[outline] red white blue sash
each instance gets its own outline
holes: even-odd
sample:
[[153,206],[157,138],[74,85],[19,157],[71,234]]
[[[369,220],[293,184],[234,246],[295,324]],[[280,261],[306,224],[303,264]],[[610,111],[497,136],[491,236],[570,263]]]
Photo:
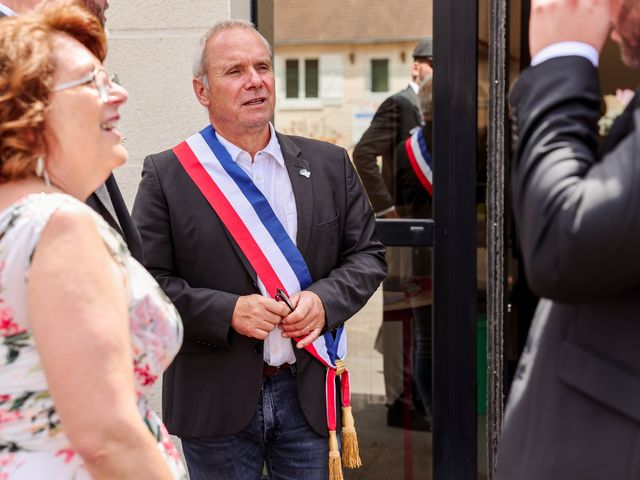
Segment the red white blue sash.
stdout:
[[405,142],[405,148],[412,167],[418,179],[431,196],[432,194],[432,158],[427,148],[423,133],[423,129],[420,128],[410,136]]
[[[266,198],[218,140],[213,127],[209,125],[172,149],[181,164],[227,228],[251,264],[264,287],[263,295],[275,298],[277,289],[283,289],[288,296],[305,289],[313,282],[304,258],[276,216]],[[341,325],[333,333],[327,332],[306,347],[307,351],[327,367],[327,414],[329,430],[336,430],[335,378],[338,362],[346,357],[346,332]],[[347,371],[341,374],[342,406],[350,406],[350,395],[349,376]]]

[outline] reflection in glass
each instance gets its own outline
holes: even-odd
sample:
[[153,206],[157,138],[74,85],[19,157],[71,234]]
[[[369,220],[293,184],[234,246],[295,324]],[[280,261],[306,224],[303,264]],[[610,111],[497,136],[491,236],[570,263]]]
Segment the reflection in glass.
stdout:
[[388,59],[371,59],[371,92],[387,92],[388,88],[389,72]]
[[319,74],[318,59],[305,59],[305,98],[318,98],[319,86]]
[[392,478],[417,480],[431,478],[431,453],[432,439],[430,430],[431,352],[431,306],[432,296],[430,271],[426,271],[424,259],[431,257],[431,248],[391,247],[386,251],[391,274],[384,283],[383,291],[373,297],[367,306],[346,324],[349,335],[349,366],[354,369],[352,403],[356,420],[364,468],[359,470],[345,470],[345,479],[379,480]]
[[[278,101],[276,105],[275,126],[278,131],[332,142],[345,148],[351,155],[375,212],[380,216],[385,209],[398,206],[396,213],[407,218],[431,218],[430,194],[416,177],[406,153],[401,167],[398,152],[415,127],[426,126],[417,95],[420,84],[430,74],[428,61],[420,71],[413,57],[416,46],[431,35],[431,2],[369,2],[365,0],[312,2],[274,0],[274,63]],[[363,309],[346,323],[349,339],[347,365],[351,372],[352,403],[363,464],[362,469],[344,470],[345,479],[386,480],[390,479],[421,480],[431,479],[430,385],[431,303],[431,248],[393,247],[388,250],[390,273],[388,280]],[[394,116],[397,112],[384,97],[403,91],[412,98],[401,101],[408,111],[400,126],[375,119],[379,110]],[[430,124],[422,134],[431,152]],[[381,129],[386,130],[382,137],[373,133]],[[408,85],[416,76],[415,88]]]
[[299,98],[299,74],[298,59],[286,59],[286,98]]

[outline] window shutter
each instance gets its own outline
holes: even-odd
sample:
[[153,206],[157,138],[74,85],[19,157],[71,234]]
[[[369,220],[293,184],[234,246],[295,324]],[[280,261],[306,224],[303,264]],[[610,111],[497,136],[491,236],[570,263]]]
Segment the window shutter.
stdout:
[[286,98],[285,90],[286,84],[285,58],[275,55],[274,58],[274,70],[275,82],[276,96],[278,103]]
[[342,54],[325,54],[320,57],[320,98],[326,103],[341,103],[344,95],[344,82],[343,65],[344,59]]

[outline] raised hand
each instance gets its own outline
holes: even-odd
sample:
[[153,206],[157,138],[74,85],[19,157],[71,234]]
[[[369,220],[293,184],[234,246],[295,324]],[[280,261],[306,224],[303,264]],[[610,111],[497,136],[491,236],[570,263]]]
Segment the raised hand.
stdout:
[[611,26],[610,0],[532,0],[529,32],[530,52],[532,58],[542,49],[552,44],[561,42],[572,41],[582,42],[593,46],[599,52],[604,44]]

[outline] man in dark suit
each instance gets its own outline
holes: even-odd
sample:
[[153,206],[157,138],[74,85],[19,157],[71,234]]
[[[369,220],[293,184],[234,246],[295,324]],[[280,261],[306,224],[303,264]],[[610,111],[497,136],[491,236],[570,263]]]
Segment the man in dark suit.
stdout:
[[640,3],[636,0],[533,0],[531,7],[530,44],[533,65],[523,72],[511,94],[515,148],[512,176],[513,203],[528,279],[533,291],[541,297],[510,393],[499,447],[497,473],[499,479],[640,479],[640,348],[640,261],[637,248],[640,243],[640,105],[636,94],[599,149],[597,124],[601,101],[597,73],[598,54],[612,25],[612,38],[620,44],[624,63],[637,69],[640,65]]
[[[426,78],[432,75],[432,41],[430,37],[417,45],[414,50],[410,84],[404,89],[386,99],[377,110],[368,129],[364,133],[353,151],[353,160],[377,217],[396,218],[403,216],[396,205],[398,188],[396,175],[397,169],[396,149],[399,143],[409,137],[412,129],[423,124],[418,95],[419,86]],[[382,172],[377,163],[377,157],[382,157]]]
[[[114,176],[111,174],[104,184],[100,186],[96,192],[89,196],[86,203],[99,213],[112,227],[122,235],[131,253],[138,261],[142,262],[142,242],[139,234],[134,225]],[[0,17],[15,15],[34,7],[43,0],[6,0],[0,4]],[[109,3],[105,0],[84,0],[86,7],[100,19],[103,25],[106,19],[104,15]]]
[[[430,325],[431,309],[418,299],[425,296],[430,287],[426,282],[430,276],[430,250],[424,248],[388,247],[389,276],[383,285],[385,293],[383,321],[379,335],[383,355],[388,426],[424,430],[430,430],[430,359]],[[425,218],[430,211],[430,196],[422,187],[409,164],[406,155],[398,157],[398,152],[404,152],[404,142],[416,128],[424,124],[418,93],[421,84],[432,75],[432,38],[426,38],[414,48],[410,83],[406,88],[387,98],[377,110],[370,125],[354,148],[353,159],[375,213],[379,218]],[[399,308],[396,301],[399,294],[421,304],[418,308]],[[405,366],[403,348],[411,348],[422,360]],[[411,338],[406,338],[406,329],[401,326],[406,322],[413,324]],[[412,373],[416,381],[412,388],[407,388],[406,377]],[[378,163],[378,157],[382,158],[381,169]],[[412,395],[411,389],[419,393]]]
[[180,311],[184,324],[184,345],[163,379],[163,417],[170,432],[181,437],[191,479],[260,479],[265,460],[272,478],[326,479],[328,454],[326,401],[324,391],[326,368],[302,348],[327,331],[332,332],[360,309],[378,286],[385,274],[384,247],[376,240],[374,215],[345,150],[327,143],[276,133],[270,122],[276,100],[270,46],[249,22],[227,21],[216,25],[200,43],[201,53],[194,67],[193,87],[198,100],[209,112],[211,139],[224,155],[267,202],[288,238],[301,254],[311,276],[311,284],[291,297],[293,313],[281,302],[260,294],[266,285],[235,235],[237,231],[213,206],[183,164],[177,148],[147,157],[133,211],[145,248],[145,264]]

